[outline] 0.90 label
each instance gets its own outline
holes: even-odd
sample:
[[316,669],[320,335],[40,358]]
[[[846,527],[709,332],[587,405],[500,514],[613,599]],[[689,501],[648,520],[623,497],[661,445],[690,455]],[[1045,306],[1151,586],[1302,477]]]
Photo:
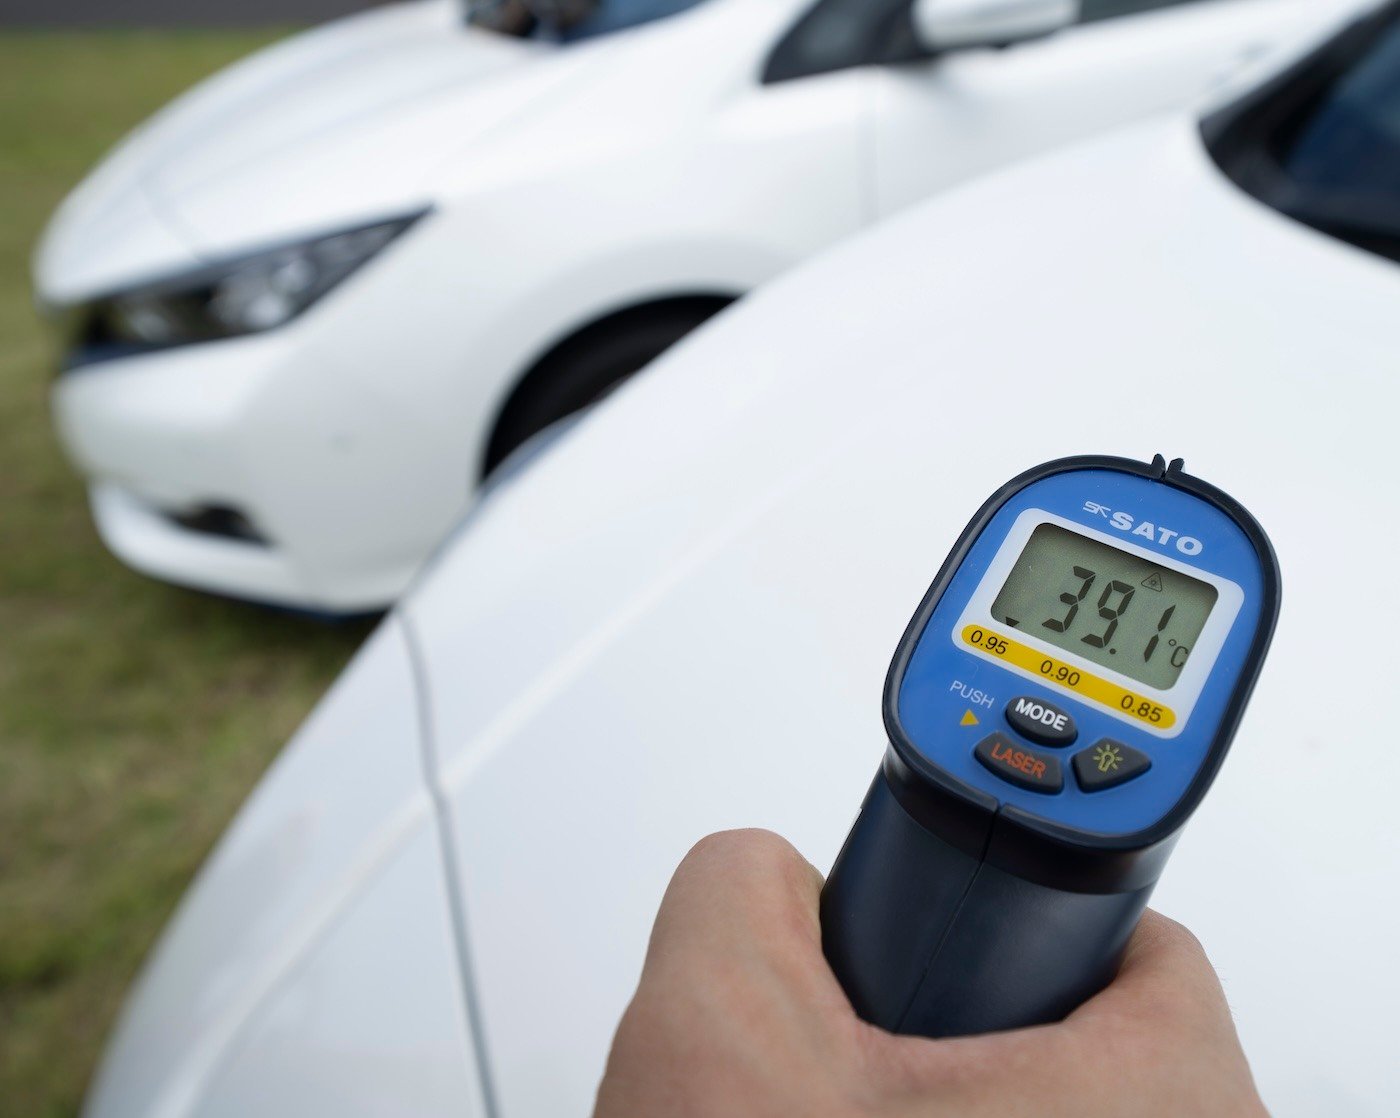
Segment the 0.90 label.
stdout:
[[964,643],[1057,685],[1081,697],[1111,708],[1122,714],[1163,730],[1171,728],[1176,722],[1175,713],[1169,708],[1082,669],[1035,650],[984,626],[969,625],[960,634]]

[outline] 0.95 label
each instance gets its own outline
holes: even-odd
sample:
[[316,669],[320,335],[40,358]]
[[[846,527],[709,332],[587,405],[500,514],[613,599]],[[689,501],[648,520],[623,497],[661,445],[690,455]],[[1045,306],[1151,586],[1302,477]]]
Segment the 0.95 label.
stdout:
[[1171,728],[1176,720],[1175,713],[1169,708],[1082,669],[1030,648],[985,626],[969,625],[962,632],[961,636],[964,643],[1061,687],[1081,697],[1106,706],[1143,723],[1163,730]]

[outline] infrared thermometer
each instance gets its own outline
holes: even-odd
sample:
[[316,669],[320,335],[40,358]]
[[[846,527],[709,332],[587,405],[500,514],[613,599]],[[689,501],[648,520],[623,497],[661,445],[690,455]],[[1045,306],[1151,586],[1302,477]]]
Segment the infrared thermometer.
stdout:
[[1149,896],[1184,825],[1208,789],[1231,743],[1270,644],[1280,605],[1280,577],[1273,549],[1260,525],[1237,501],[1158,456],[1152,463],[1091,456],[1050,462],[1017,477],[988,500],[959,539],[905,632],[887,678],[883,712],[890,746],[820,898],[823,948],[859,1016],[890,1031],[938,1038],[1057,1022],[1111,981]]

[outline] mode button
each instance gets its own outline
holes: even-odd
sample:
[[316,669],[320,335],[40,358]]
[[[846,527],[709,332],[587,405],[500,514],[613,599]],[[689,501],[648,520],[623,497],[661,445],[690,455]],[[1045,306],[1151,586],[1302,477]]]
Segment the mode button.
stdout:
[[1047,700],[1033,696],[1020,696],[1011,700],[1005,710],[1006,720],[1017,733],[1036,743],[1049,746],[1068,746],[1077,739],[1077,727],[1072,717],[1066,710]]

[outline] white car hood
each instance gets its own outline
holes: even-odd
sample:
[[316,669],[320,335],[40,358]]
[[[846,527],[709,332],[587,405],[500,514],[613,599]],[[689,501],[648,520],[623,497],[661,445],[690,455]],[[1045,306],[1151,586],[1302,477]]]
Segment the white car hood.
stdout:
[[[480,1088],[443,917],[446,895],[440,868],[416,876],[409,900],[394,900],[412,928],[439,928],[436,941],[409,943],[416,933],[380,919],[376,936],[347,963],[343,933],[410,851],[425,844],[437,854],[435,816],[423,772],[416,713],[417,692],[401,628],[390,620],[371,638],[250,797],[191,887],[131,992],[86,1101],[88,1118],[182,1118],[190,1114],[252,1113],[250,1094],[263,1114],[309,1113],[304,1106],[289,1107],[287,1096],[318,1082],[324,1107],[344,1091],[360,1095],[325,1112],[360,1115],[405,1112],[475,1116]],[[376,980],[363,972],[367,952],[377,973],[404,984],[399,996],[413,1011],[386,1021],[367,993]],[[267,1054],[269,1031],[278,1050]]]
[[55,303],[68,302],[223,255],[430,205],[427,172],[445,158],[534,98],[569,71],[565,52],[468,28],[456,0],[422,0],[357,15],[277,44],[209,79],[169,105],[125,140],[61,207],[40,246],[35,267],[41,296]]
[[1274,650],[1220,781],[1188,829],[1154,902],[1198,931],[1222,972],[1266,1100],[1277,1114],[1393,1114],[1400,1077],[1388,1043],[1400,990],[1394,875],[1400,856],[1389,781],[1394,736],[1356,719],[1389,706],[1394,662],[1382,635],[1400,628],[1400,597],[1376,594],[1364,622],[1338,622],[1338,581],[1361,578],[1360,557],[1400,550],[1393,482],[1394,417],[1400,407],[1400,267],[1297,226],[1236,191],[1209,162],[1192,120],[1141,126],[956,192],[798,270],[714,321],[603,405],[477,517],[402,608],[427,668],[441,781],[452,806],[480,1004],[504,1115],[586,1113],[616,1024],[637,978],[653,913],[670,872],[694,840],[724,826],[765,825],[790,837],[821,869],[830,866],[883,750],[880,686],[896,641],[947,551],[984,498],[1026,466],[1076,453],[1185,456],[1188,468],[1240,497],[1271,532],[1283,565],[1286,603]]
[[[720,87],[751,78],[755,59],[806,0],[714,0],[681,15],[565,47],[513,39],[467,27],[456,0],[421,0],[367,13],[291,39],[230,68],[174,102],[126,140],[61,207],[39,247],[35,267],[39,297],[53,304],[70,303],[211,260],[453,201],[486,166],[491,138],[548,158],[560,119],[578,115],[592,122],[614,120],[621,132],[638,112],[678,128]],[[543,148],[522,130],[537,125],[549,139]]]

